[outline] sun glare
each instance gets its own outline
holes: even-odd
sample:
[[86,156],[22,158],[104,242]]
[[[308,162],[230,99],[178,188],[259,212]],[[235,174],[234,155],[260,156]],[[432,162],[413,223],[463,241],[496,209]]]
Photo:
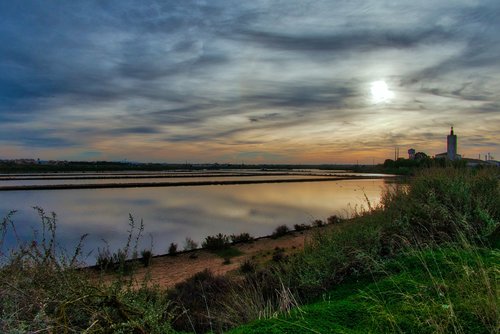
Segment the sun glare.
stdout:
[[394,96],[394,92],[390,91],[385,81],[381,80],[380,81],[376,81],[371,83],[371,88],[372,100],[374,103],[378,103],[389,102]]

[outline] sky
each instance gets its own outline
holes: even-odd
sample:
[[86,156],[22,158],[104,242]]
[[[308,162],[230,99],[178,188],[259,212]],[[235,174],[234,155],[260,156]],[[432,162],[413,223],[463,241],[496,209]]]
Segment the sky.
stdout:
[[395,146],[399,147],[401,157],[410,148],[432,155],[446,151],[446,136],[453,125],[458,138],[458,153],[470,158],[483,157],[487,152],[500,159],[500,0],[414,1],[354,0],[208,1],[57,1],[0,1],[0,159],[31,158],[63,160],[216,163],[379,163],[394,156]]

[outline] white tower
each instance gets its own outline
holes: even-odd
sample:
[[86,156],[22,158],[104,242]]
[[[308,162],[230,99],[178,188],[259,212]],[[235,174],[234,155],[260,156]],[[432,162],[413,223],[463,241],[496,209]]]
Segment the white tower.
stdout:
[[451,129],[450,133],[447,137],[447,156],[449,160],[455,160],[457,157],[457,137],[454,133],[453,128],[452,126]]

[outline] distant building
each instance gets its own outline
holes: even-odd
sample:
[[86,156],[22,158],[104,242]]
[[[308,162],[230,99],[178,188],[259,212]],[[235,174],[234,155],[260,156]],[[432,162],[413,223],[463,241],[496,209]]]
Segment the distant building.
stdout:
[[435,158],[441,158],[451,160],[456,160],[461,159],[461,154],[460,156],[457,152],[457,137],[454,133],[453,127],[451,127],[451,129],[450,133],[447,137],[447,152],[442,153],[438,154],[435,155]]
[[415,149],[411,148],[408,151],[409,158],[407,159],[411,160],[415,160],[415,153],[416,153]]

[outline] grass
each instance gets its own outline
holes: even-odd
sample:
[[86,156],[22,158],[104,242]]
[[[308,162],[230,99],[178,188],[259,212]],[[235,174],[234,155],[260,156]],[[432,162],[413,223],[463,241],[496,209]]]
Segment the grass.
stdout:
[[[303,251],[280,266],[276,273],[297,299],[303,303],[297,311],[260,320],[232,331],[232,333],[321,333],[328,332],[353,333],[497,333],[500,328],[498,281],[500,260],[497,246],[500,224],[500,192],[498,170],[470,170],[449,168],[423,171],[407,185],[388,189],[379,207],[372,207],[368,202],[368,209],[356,213],[351,221],[339,221],[331,232],[322,231],[313,236]],[[347,287],[357,290],[332,299],[332,293]],[[361,281],[359,285],[347,283]]]
[[233,334],[254,333],[444,333],[497,333],[500,325],[498,306],[499,293],[497,288],[500,258],[498,251],[486,249],[452,247],[433,250],[415,250],[390,261],[379,263],[384,271],[383,275],[378,275],[376,279],[366,276],[359,280],[352,280],[340,285],[326,293],[317,301],[300,307],[290,313],[273,317],[269,319],[256,321],[248,325],[242,326],[229,332]]

